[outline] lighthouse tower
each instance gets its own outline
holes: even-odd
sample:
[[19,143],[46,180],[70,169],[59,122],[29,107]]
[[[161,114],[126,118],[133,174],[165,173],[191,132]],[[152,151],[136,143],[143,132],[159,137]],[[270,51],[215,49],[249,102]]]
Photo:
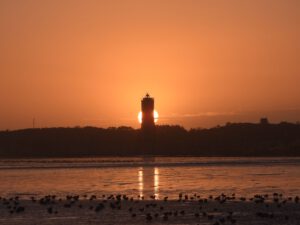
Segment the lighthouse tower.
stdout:
[[148,131],[153,130],[154,130],[155,126],[154,117],[154,98],[150,97],[151,96],[147,93],[145,97],[142,99],[141,104],[142,118],[141,129],[145,131],[148,130]]

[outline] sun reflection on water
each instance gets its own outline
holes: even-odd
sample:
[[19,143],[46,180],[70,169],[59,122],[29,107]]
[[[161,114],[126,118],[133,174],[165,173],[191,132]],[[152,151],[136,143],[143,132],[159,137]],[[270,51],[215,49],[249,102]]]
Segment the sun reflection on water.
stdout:
[[141,167],[138,172],[138,177],[139,195],[141,196],[148,197],[152,195],[154,195],[156,199],[159,199],[159,169],[156,167]]
[[158,198],[159,200],[159,170],[158,168],[154,168],[154,194],[157,200]]
[[144,187],[143,182],[143,172],[142,168],[138,171],[138,175],[139,189],[139,196],[143,196],[143,191]]

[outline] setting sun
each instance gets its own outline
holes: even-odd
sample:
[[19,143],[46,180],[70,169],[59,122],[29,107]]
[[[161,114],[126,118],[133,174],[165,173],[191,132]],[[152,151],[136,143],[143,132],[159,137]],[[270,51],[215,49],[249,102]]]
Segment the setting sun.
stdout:
[[[157,111],[155,109],[154,111],[154,122],[157,123],[159,115]],[[138,114],[138,119],[139,123],[142,123],[142,114],[141,110]]]

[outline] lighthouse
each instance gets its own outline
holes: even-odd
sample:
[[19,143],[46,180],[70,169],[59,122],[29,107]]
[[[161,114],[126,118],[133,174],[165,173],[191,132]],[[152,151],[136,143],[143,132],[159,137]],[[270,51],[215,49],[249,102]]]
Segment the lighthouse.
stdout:
[[154,107],[154,98],[150,97],[151,96],[147,93],[143,99],[142,97],[141,104],[141,111],[139,115],[139,119],[141,123],[140,144],[141,142],[141,152],[144,156],[148,156],[153,154],[155,150],[156,134],[156,128],[155,123],[157,120],[158,115],[155,110]]
[[154,109],[154,98],[150,97],[151,96],[147,93],[145,97],[141,100],[141,108],[142,116],[141,129],[145,131],[149,131],[154,130],[155,126]]

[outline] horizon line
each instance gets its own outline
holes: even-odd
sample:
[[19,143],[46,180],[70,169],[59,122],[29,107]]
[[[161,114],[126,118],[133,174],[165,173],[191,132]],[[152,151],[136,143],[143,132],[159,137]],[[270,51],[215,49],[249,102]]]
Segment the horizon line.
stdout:
[[[267,118],[260,118],[263,119],[267,119],[266,123],[261,120],[257,122],[244,121],[242,122],[231,122],[229,121],[224,124],[220,125],[220,124],[210,127],[196,127],[186,128],[185,126],[178,124],[159,124],[154,127],[158,127],[168,126],[172,127],[180,127],[188,131],[193,130],[205,130],[217,128],[221,127],[225,127],[230,125],[243,124],[247,124],[260,125],[258,124],[267,125],[274,125],[287,124],[300,125],[300,121],[290,122],[282,120],[282,121],[275,123],[273,123],[269,122]],[[30,127],[22,128],[10,129],[6,129],[0,130],[0,132],[9,132],[27,130],[51,129],[82,129],[87,128],[106,129],[114,129],[125,128],[129,128],[133,130],[139,130],[142,128],[137,128],[130,126],[123,125],[117,126],[111,126],[105,127],[86,125],[82,126],[78,125],[73,125],[75,126],[53,126],[49,127],[45,126],[46,127]]]

